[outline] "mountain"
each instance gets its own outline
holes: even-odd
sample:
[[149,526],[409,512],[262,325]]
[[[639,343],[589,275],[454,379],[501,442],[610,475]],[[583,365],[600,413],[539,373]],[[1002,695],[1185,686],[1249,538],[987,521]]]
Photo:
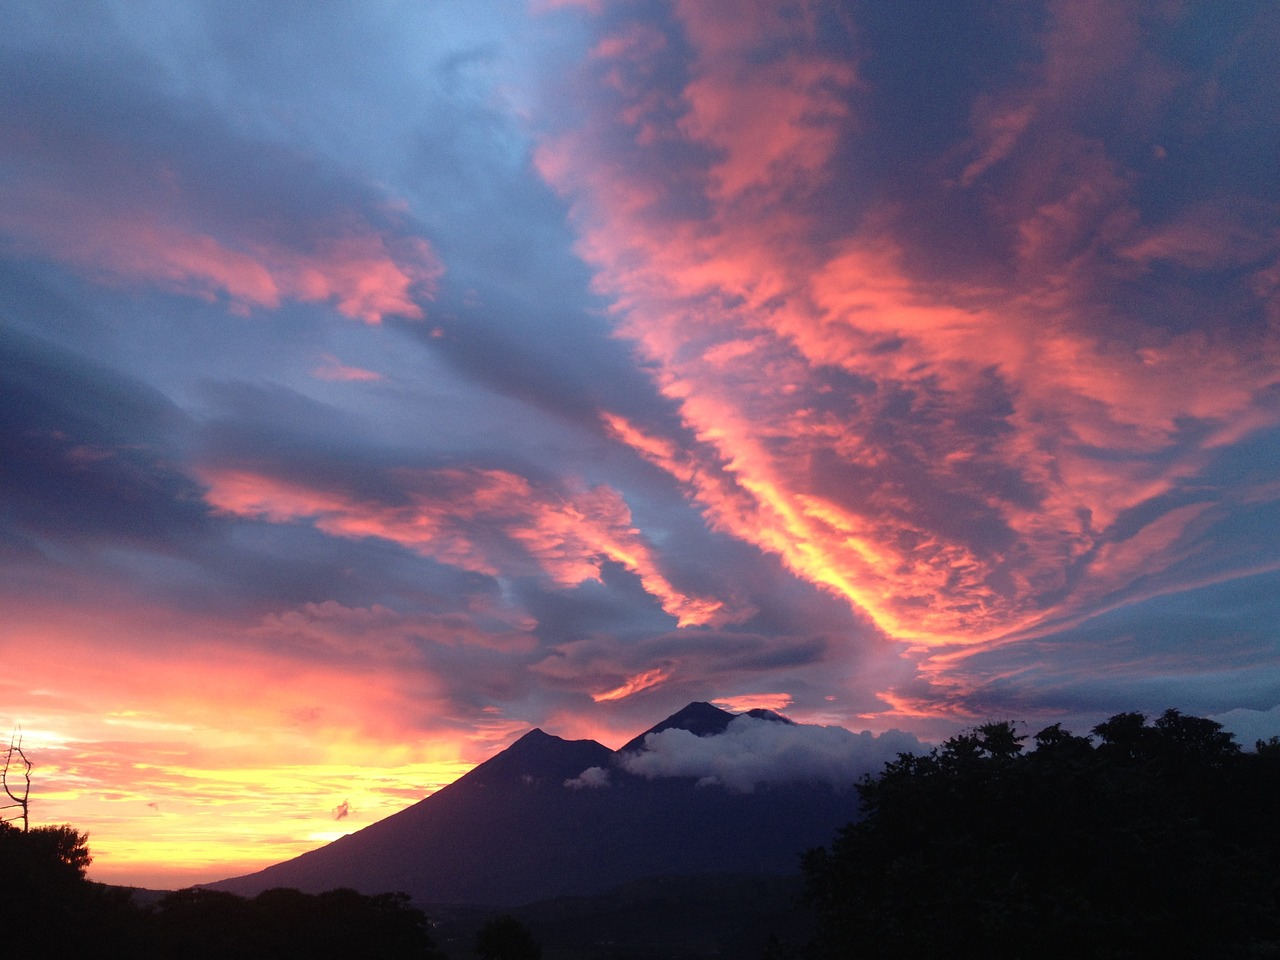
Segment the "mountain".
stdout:
[[[364,892],[405,891],[419,903],[519,904],[556,897],[591,895],[650,875],[730,873],[777,875],[796,873],[801,852],[830,841],[838,827],[856,817],[856,795],[819,784],[789,783],[740,794],[687,777],[648,779],[627,773],[617,762],[623,752],[642,748],[644,735],[678,727],[702,736],[722,733],[734,716],[707,703],[693,703],[614,752],[592,740],[568,741],[535,729],[474,770],[407,809],[320,848],[258,872],[205,886],[246,895],[281,886],[316,892],[344,886]],[[578,780],[592,767],[608,773]]]
[[735,715],[705,702],[693,702],[623,745],[617,752],[621,754],[641,750],[645,737],[673,728],[682,729],[701,737],[722,734]]

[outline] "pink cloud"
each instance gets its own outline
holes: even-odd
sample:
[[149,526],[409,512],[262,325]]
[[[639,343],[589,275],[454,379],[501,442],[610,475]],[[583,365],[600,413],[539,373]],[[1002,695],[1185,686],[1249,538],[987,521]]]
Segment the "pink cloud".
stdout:
[[624,683],[614,688],[592,695],[592,699],[596,702],[605,702],[623,699],[645,690],[656,686],[666,681],[671,675],[670,671],[662,668],[654,668],[635,675],[626,679]]
[[329,304],[346,317],[374,325],[390,315],[422,320],[424,314],[419,300],[433,297],[444,268],[428,243],[420,238],[391,236],[356,218],[311,224],[312,238],[300,244],[277,237],[257,224],[215,225],[185,211],[163,189],[123,207],[110,198],[78,194],[58,184],[27,183],[0,190],[0,229],[15,249],[69,263],[103,282],[119,285],[151,285],[170,291],[209,300],[224,298],[237,310],[276,309],[286,300]]
[[715,148],[719,158],[708,168],[709,193],[726,202],[752,192],[776,201],[785,192],[819,174],[830,157],[842,125],[849,115],[846,93],[858,80],[853,66],[824,56],[794,53],[764,61],[761,55],[765,35],[774,43],[812,39],[812,26],[802,17],[791,17],[774,3],[745,3],[726,18],[722,6],[686,1],[677,5],[686,35],[697,51],[693,77],[683,91],[688,111],[679,125],[691,140]]
[[[1277,419],[1261,399],[1280,371],[1280,344],[1273,335],[1200,327],[1180,330],[1137,315],[1119,316],[1110,291],[1151,260],[1170,256],[1189,265],[1253,264],[1262,291],[1275,244],[1243,226],[1215,238],[1205,214],[1164,229],[1144,225],[1130,174],[1102,142],[1081,133],[1077,114],[1096,92],[1122,81],[1140,93],[1134,110],[1154,111],[1169,91],[1169,72],[1137,52],[1135,19],[1101,4],[1098,23],[1065,10],[1045,36],[1046,62],[1020,89],[975,103],[973,140],[939,166],[938,188],[981,191],[989,232],[1007,239],[1010,265],[1003,277],[986,271],[932,275],[904,237],[900,209],[875,204],[835,235],[815,197],[847,172],[836,168],[838,144],[858,130],[859,77],[848,61],[831,59],[811,40],[804,12],[784,25],[769,4],[726,19],[706,4],[678,4],[676,29],[690,47],[679,120],[663,129],[690,148],[679,170],[640,127],[654,124],[651,91],[638,84],[612,84],[586,125],[542,145],[538,168],[572,203],[583,255],[596,269],[597,287],[614,299],[621,334],[634,341],[663,393],[677,404],[693,444],[659,437],[612,413],[603,417],[613,435],[684,484],[714,526],[776,555],[796,574],[847,599],[892,637],[926,651],[1012,636],[1185,558],[1187,522],[1174,514],[1134,537],[1119,537],[1112,525],[1139,505],[1152,504],[1203,469],[1210,451]],[[640,78],[661,44],[598,45],[594,70]],[[1119,545],[1147,554],[1142,570]],[[1201,441],[1187,442],[1186,424],[1199,425]]]
[[540,489],[521,476],[502,470],[457,467],[434,470],[399,470],[393,478],[404,488],[405,503],[394,505],[362,499],[342,490],[328,490],[250,470],[207,467],[202,473],[208,502],[223,513],[279,523],[305,521],[331,535],[349,538],[376,537],[394,542],[425,556],[468,570],[491,575],[515,572],[531,564],[554,582],[567,587],[600,579],[604,561],[617,562],[637,576],[641,584],[681,626],[706,624],[725,616],[724,602],[678,590],[663,573],[657,553],[634,526],[624,498],[607,486],[578,486],[563,490]]
[[327,354],[322,357],[322,364],[311,371],[312,375],[322,380],[341,382],[375,382],[385,379],[383,374],[373,371],[343,364],[336,357]]

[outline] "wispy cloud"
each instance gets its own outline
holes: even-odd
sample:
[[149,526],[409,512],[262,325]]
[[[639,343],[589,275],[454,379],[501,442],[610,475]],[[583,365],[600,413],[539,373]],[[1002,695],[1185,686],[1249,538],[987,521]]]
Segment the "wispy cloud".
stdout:
[[[1214,494],[1204,484],[1214,452],[1276,423],[1277,342],[1255,318],[1271,300],[1266,283],[1277,257],[1275,227],[1220,229],[1236,202],[1209,184],[1195,200],[1193,219],[1218,229],[1169,224],[1145,186],[1164,162],[1158,152],[1129,157],[1124,120],[1090,135],[1081,129],[1090,95],[1121,78],[1143,92],[1132,108],[1151,120],[1179,109],[1173,67],[1150,54],[1130,9],[1108,8],[1099,24],[1066,11],[1051,16],[1037,44],[1024,47],[1026,83],[974,99],[970,133],[929,144],[895,196],[847,203],[842,224],[830,219],[829,198],[857,194],[857,147],[896,135],[879,121],[873,81],[858,71],[860,34],[816,34],[817,8],[786,20],[774,7],[727,24],[708,8],[683,5],[664,30],[688,48],[685,78],[660,70],[674,42],[623,42],[637,27],[625,24],[598,46],[594,73],[608,92],[584,127],[544,146],[540,169],[573,202],[586,255],[618,307],[622,332],[635,341],[694,440],[656,436],[618,416],[607,417],[614,435],[687,487],[712,524],[779,556],[793,572],[844,597],[891,636],[925,648],[995,642],[1074,611],[1096,610],[1099,596],[1140,595],[1139,582],[1166,571],[1168,589],[1179,589],[1174,572],[1197,545],[1192,529]],[[978,237],[968,253],[961,238],[922,236],[918,223],[939,198],[971,208]],[[1189,287],[1215,283],[1227,294],[1212,320],[1173,319],[1161,308]],[[1158,277],[1149,265],[1163,257],[1192,272]],[[664,97],[635,79],[663,76]]]
[[223,513],[280,523],[306,520],[328,534],[350,538],[379,537],[399,544],[423,555],[471,571],[493,575],[532,563],[555,582],[567,586],[601,578],[601,563],[612,560],[637,575],[644,587],[681,626],[710,622],[723,605],[717,600],[687,595],[677,590],[659,570],[656,555],[633,526],[629,508],[616,491],[602,485],[591,489],[572,483],[562,489],[534,487],[527,479],[507,471],[452,467],[429,470],[396,469],[384,478],[395,495],[391,502],[362,498],[349,489],[316,487],[303,478],[286,478],[248,470],[213,467],[202,471],[209,503]]
[[378,372],[344,364],[332,355],[325,355],[322,359],[322,364],[312,369],[312,375],[323,380],[342,382],[375,382],[385,379],[384,375]]

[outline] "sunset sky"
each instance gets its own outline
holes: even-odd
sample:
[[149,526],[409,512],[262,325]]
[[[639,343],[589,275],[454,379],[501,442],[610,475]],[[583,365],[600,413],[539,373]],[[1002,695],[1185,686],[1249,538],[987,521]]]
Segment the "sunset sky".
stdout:
[[1115,711],[1175,708],[1224,721],[1245,743],[1280,731],[1280,11],[1274,2],[673,0],[401,0],[232,4],[202,0],[0,0],[0,740],[19,730],[33,769],[32,817],[89,830],[94,879],[169,887],[216,879],[287,858],[405,807],[531,728],[618,745],[691,700],[774,708],[804,722],[938,738],[993,718],[1083,731]]

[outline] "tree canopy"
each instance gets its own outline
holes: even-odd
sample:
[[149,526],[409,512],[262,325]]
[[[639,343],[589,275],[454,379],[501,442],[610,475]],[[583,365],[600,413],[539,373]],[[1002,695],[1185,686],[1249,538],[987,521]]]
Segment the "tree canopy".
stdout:
[[440,956],[429,935],[426,914],[410,904],[408,895],[387,893],[370,896],[348,889],[337,889],[315,895],[284,888],[268,890],[248,899],[226,892],[192,888],[168,894],[148,913],[143,941],[149,956],[187,960],[258,960],[346,960],[355,956],[383,960],[434,960]]
[[511,915],[503,914],[487,922],[477,933],[474,940],[474,951],[479,960],[540,960],[542,950],[527,928]]
[[819,915],[820,933],[814,949],[821,956],[949,957],[1236,958],[1280,955],[1280,819],[1280,749],[1244,754],[1219,723],[1169,710],[1151,723],[1140,713],[1118,714],[1093,729],[1094,739],[1071,734],[1056,724],[1037,733],[1031,750],[1012,723],[991,723],[961,734],[924,756],[903,755],[858,786],[865,816],[842,830],[830,847],[809,852],[804,862],[808,893]]
[[345,888],[314,895],[288,889],[268,890],[249,900],[229,893],[192,888],[169,894],[147,909],[134,904],[127,890],[90,882],[84,873],[91,860],[86,835],[67,825],[21,829],[0,821],[0,953],[30,960],[252,960],[335,960],[359,957],[375,960],[434,960],[440,956],[429,935],[427,917],[402,894],[389,893],[367,896]]
[[0,925],[7,954],[39,960],[44,957],[70,960],[81,957],[110,958],[126,955],[119,951],[133,917],[127,893],[88,881],[84,873],[91,860],[86,835],[67,825],[41,826],[23,830],[11,823],[0,822]]

